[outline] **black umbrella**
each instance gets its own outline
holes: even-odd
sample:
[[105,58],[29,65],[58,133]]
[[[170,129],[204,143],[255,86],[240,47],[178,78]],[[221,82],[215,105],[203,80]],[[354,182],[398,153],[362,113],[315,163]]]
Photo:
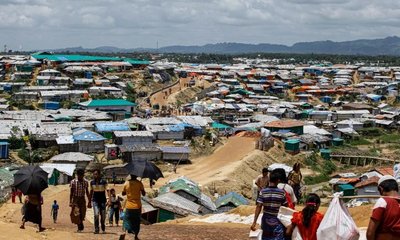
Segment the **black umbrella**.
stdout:
[[21,191],[24,195],[31,194],[39,194],[45,189],[48,187],[48,173],[38,166],[30,166],[32,165],[23,167],[18,171],[14,174],[14,186]]
[[146,160],[133,160],[133,161],[125,165],[125,169],[127,170],[130,175],[134,175],[141,178],[147,178],[155,180],[157,180],[162,177],[164,177],[160,169],[153,163]]

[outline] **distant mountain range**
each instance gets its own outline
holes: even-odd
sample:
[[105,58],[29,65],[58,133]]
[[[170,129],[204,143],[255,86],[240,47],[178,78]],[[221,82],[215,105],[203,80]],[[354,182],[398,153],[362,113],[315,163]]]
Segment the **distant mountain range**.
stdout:
[[162,47],[158,49],[150,48],[137,48],[127,49],[108,46],[104,46],[95,48],[84,48],[80,47],[49,50],[46,51],[63,52],[69,52],[112,53],[146,52],[163,53],[204,53],[227,54],[258,53],[299,53],[304,54],[308,53],[323,54],[361,55],[391,55],[400,56],[400,38],[395,36],[382,39],[378,39],[366,40],[367,39],[339,42],[329,41],[300,42],[290,46],[275,44],[265,44],[226,43],[208,44],[201,46],[179,46],[181,45]]

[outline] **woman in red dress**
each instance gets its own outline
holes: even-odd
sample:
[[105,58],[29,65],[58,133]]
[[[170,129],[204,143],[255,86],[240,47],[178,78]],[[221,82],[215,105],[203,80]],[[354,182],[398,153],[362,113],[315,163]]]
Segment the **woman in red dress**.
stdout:
[[286,230],[286,235],[291,236],[296,226],[298,227],[299,234],[300,234],[303,240],[317,240],[317,230],[323,218],[323,214],[319,213],[318,211],[320,204],[320,199],[318,195],[313,193],[308,196],[305,208],[301,212],[297,212],[293,214],[292,223]]

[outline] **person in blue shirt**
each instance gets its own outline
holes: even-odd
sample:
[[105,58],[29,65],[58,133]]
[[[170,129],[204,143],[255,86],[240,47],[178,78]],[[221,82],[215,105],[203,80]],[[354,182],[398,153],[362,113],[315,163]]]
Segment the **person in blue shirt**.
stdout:
[[58,205],[56,200],[54,200],[54,202],[52,206],[51,213],[51,215],[55,224],[57,221],[59,206],[60,205]]

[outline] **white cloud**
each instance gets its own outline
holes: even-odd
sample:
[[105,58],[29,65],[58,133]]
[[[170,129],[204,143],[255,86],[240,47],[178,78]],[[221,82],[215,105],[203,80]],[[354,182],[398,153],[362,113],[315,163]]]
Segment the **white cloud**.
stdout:
[[325,40],[348,40],[360,38],[376,38],[400,34],[400,0],[367,1],[363,0],[167,0],[6,0],[1,0],[0,15],[0,45],[7,44],[14,48],[23,43],[25,49],[37,49],[76,46],[94,47],[102,45],[113,45],[123,47],[154,47],[157,40],[162,45],[184,44],[188,45],[221,42],[244,42],[259,43],[264,42],[290,44],[300,41]]

